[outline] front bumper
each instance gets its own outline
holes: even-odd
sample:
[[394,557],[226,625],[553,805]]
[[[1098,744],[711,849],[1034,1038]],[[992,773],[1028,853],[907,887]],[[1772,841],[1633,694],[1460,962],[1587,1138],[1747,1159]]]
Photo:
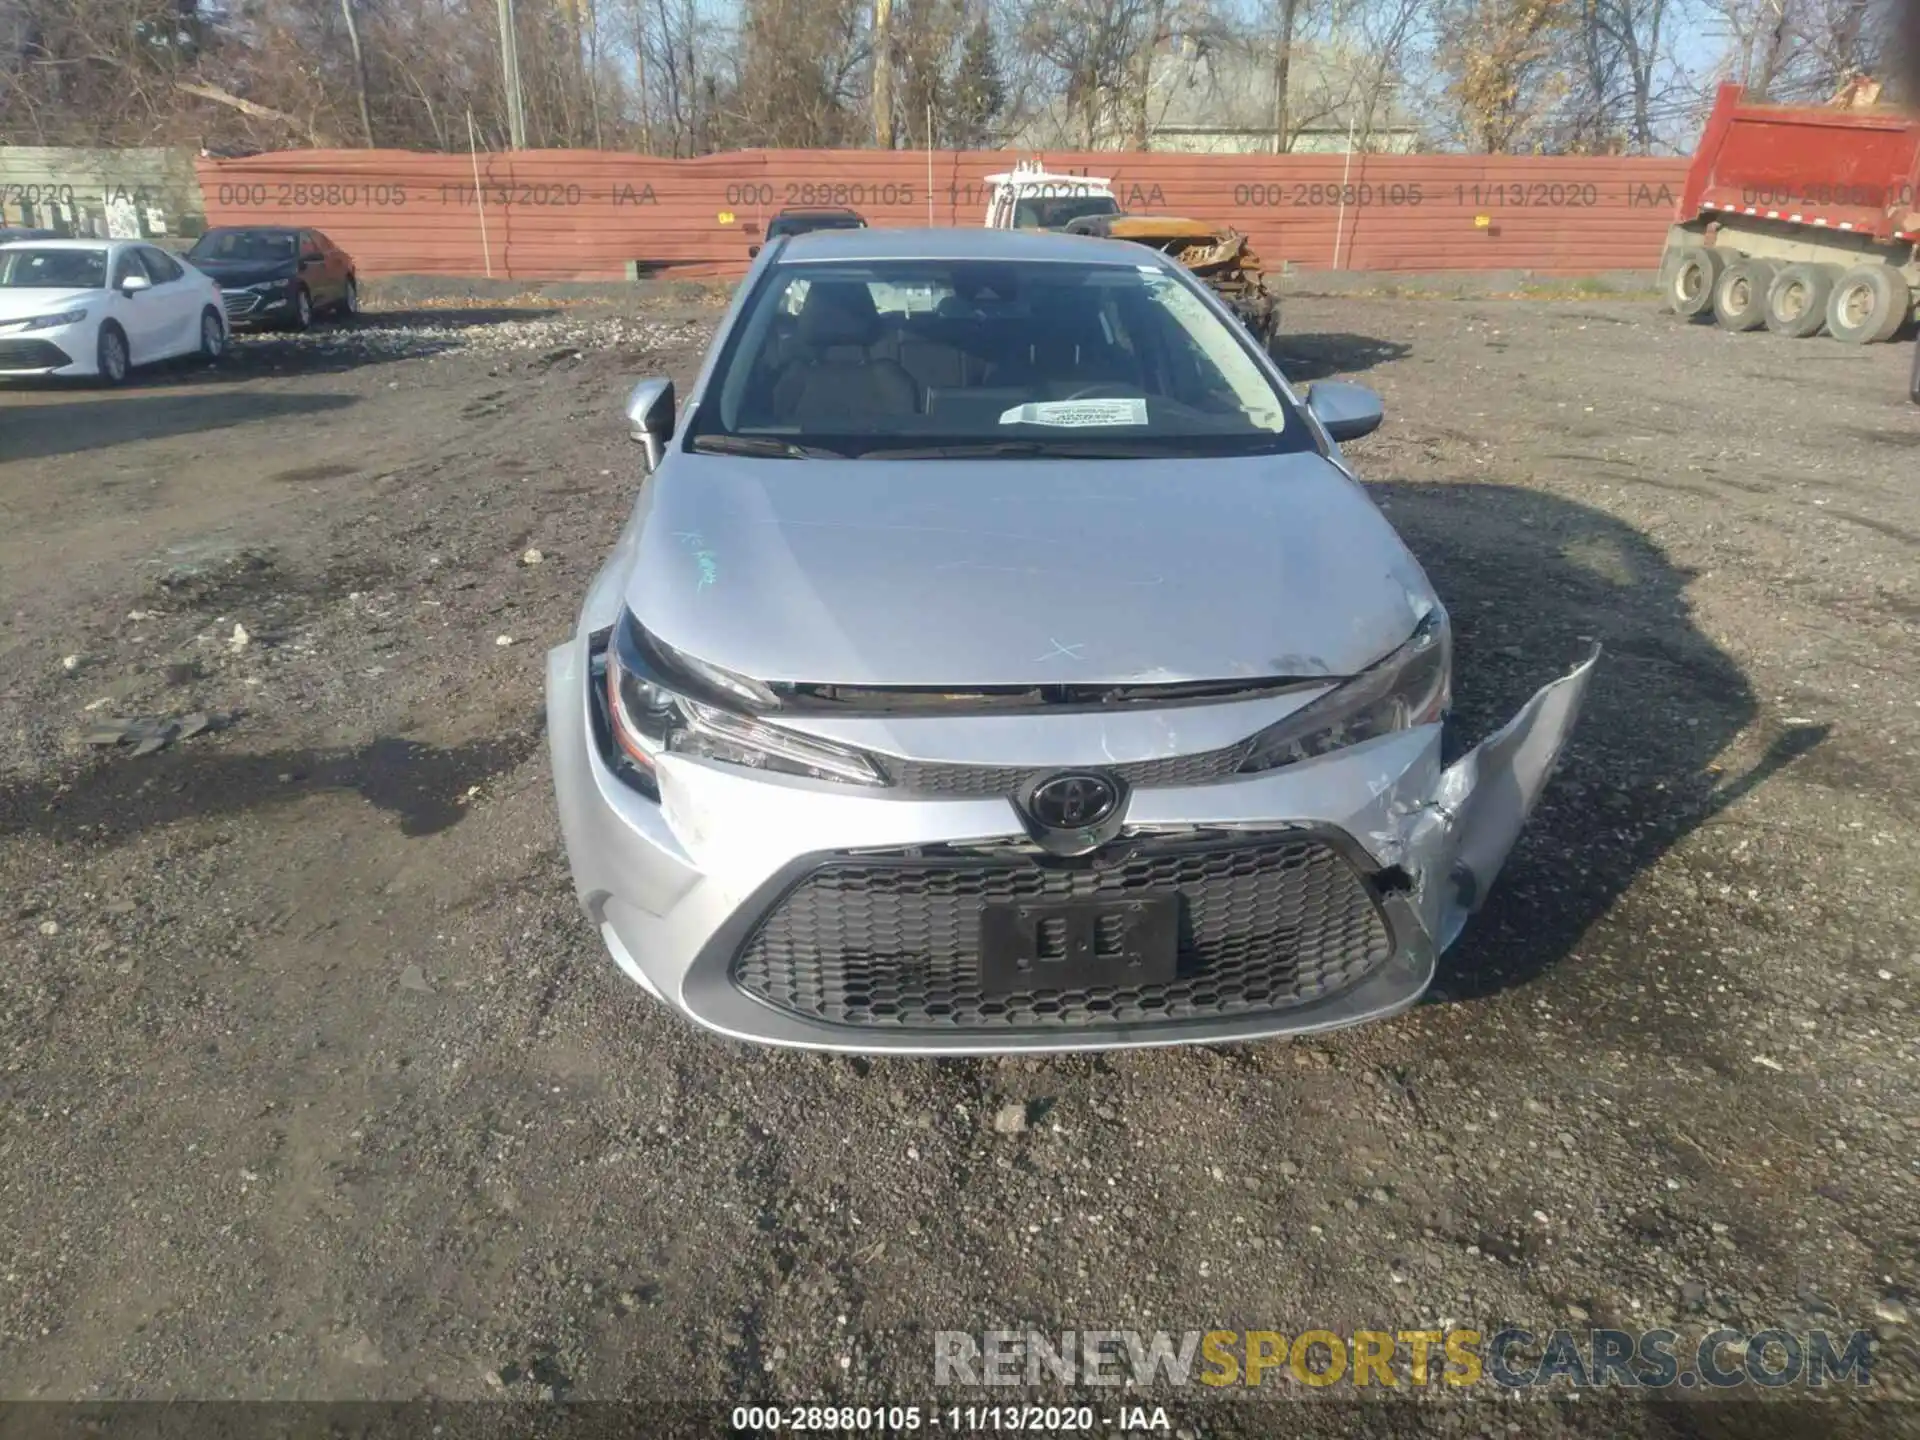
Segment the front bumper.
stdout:
[[94,374],[97,346],[97,330],[90,318],[74,324],[32,331],[9,330],[0,325],[0,376],[49,376],[80,377]]
[[[637,794],[604,763],[588,691],[590,654],[584,633],[548,654],[548,730],[561,823],[580,901],[617,964],[644,988],[708,1028],[751,1042],[867,1053],[972,1054],[1077,1050],[1243,1040],[1331,1029],[1387,1016],[1414,1005],[1431,982],[1437,959],[1487,893],[1566,743],[1597,655],[1540,691],[1504,729],[1450,767],[1441,767],[1439,725],[1402,732],[1267,774],[1131,791],[1122,834],[1087,867],[1042,860],[1007,794],[926,797],[776,776],[669,754],[660,764],[661,802]],[[1012,896],[1109,897],[1136,885],[1179,891],[1184,909],[1180,983],[1147,990],[1101,986],[992,1002],[972,991],[966,928],[982,900]],[[1153,738],[1205,723],[1189,711],[1135,719],[1102,714],[1025,717],[1018,759],[1028,771],[1164,759]],[[960,762],[976,758],[925,747],[955,744],[951,718],[888,721],[901,753]],[[1003,720],[969,721],[971,744]]]
[[293,314],[294,306],[291,287],[283,285],[267,290],[236,289],[222,291],[222,298],[230,328],[255,328],[283,323]]

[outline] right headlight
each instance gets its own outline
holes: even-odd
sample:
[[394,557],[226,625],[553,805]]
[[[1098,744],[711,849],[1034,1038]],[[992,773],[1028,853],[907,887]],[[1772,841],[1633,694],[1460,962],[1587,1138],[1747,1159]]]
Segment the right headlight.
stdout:
[[1386,734],[1440,720],[1450,705],[1451,634],[1446,613],[1436,605],[1418,626],[1410,639],[1381,661],[1255,737],[1240,772],[1259,772],[1302,761]]
[[[658,799],[657,758],[664,753],[682,754],[758,770],[850,784],[880,786],[887,782],[863,754],[768,724],[743,713],[682,693],[664,673],[630,613],[614,628],[605,653],[604,689],[606,714],[612,740],[638,788]],[[689,670],[692,680],[745,697],[752,684],[681,655],[672,659]]]
[[32,331],[55,328],[79,323],[85,319],[88,313],[85,308],[75,308],[65,312],[34,317],[25,321],[20,328],[26,331]]

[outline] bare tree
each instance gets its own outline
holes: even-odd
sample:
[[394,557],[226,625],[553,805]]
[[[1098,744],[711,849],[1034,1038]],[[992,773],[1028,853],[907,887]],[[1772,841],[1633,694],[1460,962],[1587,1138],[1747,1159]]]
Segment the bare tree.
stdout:
[[893,107],[894,37],[891,24],[893,0],[874,0],[871,43],[872,53],[871,99],[874,143],[881,148],[892,149],[895,142],[895,120]]
[[866,129],[870,51],[865,0],[745,0],[736,70],[720,109],[724,143],[805,148],[831,147],[852,142]]
[[1529,147],[1539,126],[1551,115],[1568,87],[1559,61],[1565,36],[1571,24],[1574,0],[1450,0],[1440,16],[1444,34],[1439,59],[1458,134],[1471,148],[1493,154]]
[[1020,35],[1022,46],[1051,72],[1051,90],[1058,95],[1077,132],[1075,138],[1081,148],[1096,149],[1114,131],[1114,99],[1139,89],[1138,60],[1164,10],[1160,0],[1040,0],[1026,14]]
[[1274,0],[1273,11],[1274,32],[1272,69],[1274,100],[1273,123],[1273,153],[1282,154],[1288,150],[1290,141],[1289,91],[1295,35],[1299,21],[1300,0]]
[[1726,50],[1716,74],[1742,83],[1753,98],[1806,103],[1822,103],[1855,74],[1881,74],[1889,67],[1893,7],[1884,0],[1712,0],[1710,9]]
[[340,8],[353,58],[355,93],[365,145],[372,149],[375,143],[373,126],[368,101],[366,65],[353,10],[353,0],[340,0]]
[[1656,116],[1670,106],[1675,97],[1671,45],[1673,22],[1685,15],[1685,0],[1579,0],[1580,9],[1571,33],[1566,148],[1577,151],[1609,151],[1630,146],[1644,154],[1652,150],[1656,140]]

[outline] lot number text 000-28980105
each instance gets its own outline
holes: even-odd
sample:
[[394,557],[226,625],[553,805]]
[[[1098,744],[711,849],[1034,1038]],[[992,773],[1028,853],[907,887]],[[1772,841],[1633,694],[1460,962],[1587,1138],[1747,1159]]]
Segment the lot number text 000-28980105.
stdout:
[[1590,181],[1576,179],[1438,184],[1419,180],[1338,182],[1268,181],[1235,184],[1231,197],[1235,209],[1313,208],[1330,207],[1394,208],[1446,205],[1480,208],[1589,208],[1622,201],[1628,208],[1671,208],[1675,197],[1669,185],[1633,181],[1619,191]]
[[654,205],[659,202],[651,184],[616,183],[604,192],[590,190],[578,183],[516,183],[446,184],[412,187],[396,182],[235,182],[221,182],[212,187],[214,199],[222,206],[257,208],[401,208],[409,206],[572,207],[595,201],[606,201],[617,207]]

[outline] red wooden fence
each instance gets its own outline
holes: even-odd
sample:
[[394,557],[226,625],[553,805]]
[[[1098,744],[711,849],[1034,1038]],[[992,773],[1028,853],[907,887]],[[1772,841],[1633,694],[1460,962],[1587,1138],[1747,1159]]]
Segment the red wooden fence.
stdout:
[[[296,151],[198,163],[208,223],[308,224],[326,231],[354,255],[365,274],[440,274],[542,279],[621,278],[630,262],[690,275],[740,271],[766,219],[785,206],[847,205],[881,226],[978,225],[985,214],[984,177],[1021,157],[996,152],[747,151],[679,161],[596,151],[530,151],[472,157],[387,151]],[[1125,210],[1182,214],[1230,224],[1247,233],[1268,266],[1394,271],[1517,269],[1552,274],[1655,268],[1688,162],[1680,159],[1342,155],[1270,156],[1110,152],[1046,155],[1047,167],[1110,178]]]

